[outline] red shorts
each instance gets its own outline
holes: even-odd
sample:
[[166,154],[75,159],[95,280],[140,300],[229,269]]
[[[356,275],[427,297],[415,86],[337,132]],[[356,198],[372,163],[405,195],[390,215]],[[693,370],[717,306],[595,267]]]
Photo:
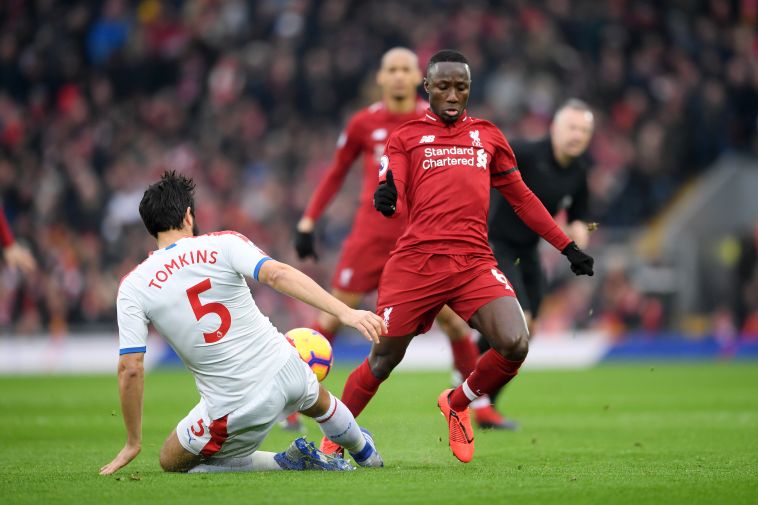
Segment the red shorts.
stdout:
[[356,293],[369,293],[377,289],[383,269],[388,260],[391,250],[395,247],[396,237],[387,238],[360,234],[354,232],[345,240],[340,257],[331,282],[332,287],[342,291]]
[[495,258],[490,256],[442,255],[414,252],[401,252],[393,255],[387,263],[379,284],[377,307],[377,314],[383,317],[391,336],[403,336],[427,332],[431,327],[437,314],[446,303],[460,316],[467,322],[478,309],[495,299],[506,296],[515,297],[515,293],[503,273],[498,270]]

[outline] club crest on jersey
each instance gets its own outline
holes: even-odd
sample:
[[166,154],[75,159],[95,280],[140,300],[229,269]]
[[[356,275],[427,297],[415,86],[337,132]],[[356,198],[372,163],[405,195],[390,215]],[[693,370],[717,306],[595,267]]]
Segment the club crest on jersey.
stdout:
[[375,141],[381,141],[387,138],[387,129],[383,128],[379,128],[379,129],[374,130],[371,135],[371,138]]
[[384,323],[388,330],[389,330],[390,322],[390,317],[393,310],[393,307],[388,307],[384,309],[383,314],[383,319]]
[[422,136],[419,142],[419,144],[429,143],[433,143],[435,140],[435,135],[426,135]]
[[480,135],[479,130],[473,130],[468,132],[472,140],[472,145],[475,147],[483,147],[480,139]]
[[383,155],[380,159],[380,164],[379,177],[381,177],[385,175],[389,166],[389,158],[387,155]]
[[486,150],[482,148],[477,150],[477,157],[476,164],[477,168],[480,168],[486,171],[487,167],[488,156]]

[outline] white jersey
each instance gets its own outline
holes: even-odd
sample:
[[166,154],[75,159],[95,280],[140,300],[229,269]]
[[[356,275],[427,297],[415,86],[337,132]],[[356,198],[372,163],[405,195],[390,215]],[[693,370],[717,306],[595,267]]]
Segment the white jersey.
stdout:
[[226,231],[182,239],[164,249],[156,250],[122,280],[117,300],[120,354],[145,352],[149,321],[170,344],[194,376],[199,393],[206,403],[210,417],[217,419],[240,407],[258,387],[270,380],[283,366],[292,352],[291,346],[256,305],[244,277],[251,276],[257,280],[260,267],[270,258],[245,237],[235,232]]

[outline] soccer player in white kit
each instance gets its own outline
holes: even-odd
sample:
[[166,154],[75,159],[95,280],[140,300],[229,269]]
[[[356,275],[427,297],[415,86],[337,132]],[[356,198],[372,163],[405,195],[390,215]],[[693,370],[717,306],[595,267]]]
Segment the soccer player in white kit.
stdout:
[[138,210],[147,229],[156,239],[159,248],[122,280],[117,299],[120,353],[118,372],[122,411],[127,433],[127,443],[113,460],[99,470],[102,475],[112,474],[132,461],[140,453],[144,373],[143,363],[149,323],[167,340],[193,374],[201,400],[167,438],[160,452],[160,466],[166,471],[238,471],[292,469],[352,470],[352,466],[342,459],[325,456],[301,438],[280,454],[256,450],[281,415],[298,411],[317,420],[325,436],[346,448],[360,466],[383,466],[370,434],[360,428],[349,410],[323,387],[295,350],[256,305],[244,277],[249,275],[259,282],[338,317],[342,323],[355,328],[374,343],[387,330],[381,318],[370,311],[353,310],[323,290],[317,283],[296,269],[271,259],[243,235],[229,231],[196,236],[194,213],[194,183],[187,177],[166,171],[161,180],[147,188]]

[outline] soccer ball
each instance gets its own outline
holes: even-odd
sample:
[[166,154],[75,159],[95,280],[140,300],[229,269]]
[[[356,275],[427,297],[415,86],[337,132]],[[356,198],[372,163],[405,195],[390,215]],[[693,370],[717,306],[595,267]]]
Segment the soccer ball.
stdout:
[[328,340],[318,332],[309,328],[296,328],[287,332],[285,336],[296,349],[303,360],[312,370],[315,374],[319,382],[323,381],[327,376],[333,364],[333,353],[332,348]]

